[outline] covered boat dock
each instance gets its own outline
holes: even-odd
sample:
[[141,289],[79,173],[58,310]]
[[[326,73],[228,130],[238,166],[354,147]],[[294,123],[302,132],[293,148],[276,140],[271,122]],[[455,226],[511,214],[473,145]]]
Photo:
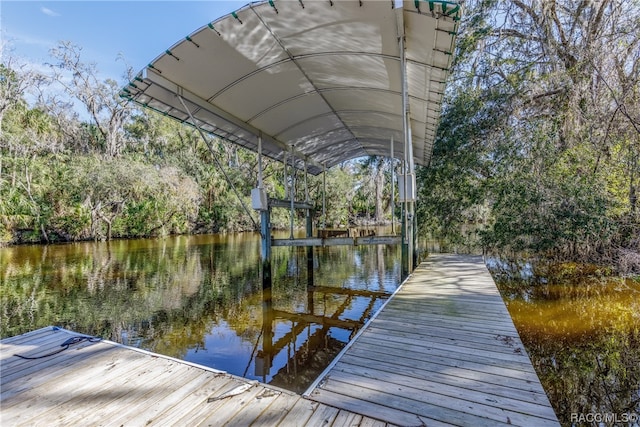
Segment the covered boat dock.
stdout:
[[[263,276],[270,278],[270,247],[280,245],[387,244],[386,237],[402,243],[403,276],[410,276],[377,315],[364,328],[304,396],[178,360],[51,327],[0,341],[2,425],[261,425],[270,426],[559,425],[496,288],[481,260],[450,256],[432,257],[412,274],[415,266],[415,166],[429,163],[460,15],[460,5],[449,1],[309,0],[271,0],[253,3],[206,25],[176,43],[145,67],[122,92],[123,97],[197,128],[208,145],[213,136],[256,151],[261,165],[263,155],[310,174],[318,174],[342,162],[364,156],[387,156],[400,160],[399,199],[403,208],[401,236],[312,237],[308,193],[303,200],[271,200],[262,182],[262,165],[252,195],[253,207],[261,213]],[[307,210],[307,236],[303,239],[272,240],[269,225],[270,209],[285,206]]]
[[[263,185],[263,156],[282,162],[284,166],[316,175],[347,160],[368,156],[383,156],[398,159],[400,172],[397,179],[399,200],[402,204],[401,233],[384,239],[350,239],[350,244],[378,244],[399,243],[403,245],[403,278],[415,268],[415,208],[416,192],[415,165],[429,165],[461,12],[460,5],[451,1],[393,0],[298,0],[270,1],[252,3],[226,16],[205,25],[167,49],[139,73],[120,94],[125,98],[195,127],[209,145],[212,135],[258,153],[259,170],[252,196],[253,209],[260,211],[263,259],[268,270],[271,246],[286,245],[314,246],[346,243],[313,237],[308,191],[300,201],[293,193],[295,174],[289,174],[289,200],[273,200]],[[288,242],[275,242],[270,235],[270,210],[287,206],[291,211],[291,234]],[[305,209],[307,218],[306,237],[293,243],[293,209]]]

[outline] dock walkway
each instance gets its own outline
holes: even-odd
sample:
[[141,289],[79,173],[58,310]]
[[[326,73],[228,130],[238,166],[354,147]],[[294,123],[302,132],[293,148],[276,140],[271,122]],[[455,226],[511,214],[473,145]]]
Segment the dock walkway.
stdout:
[[558,420],[541,385],[498,290],[481,257],[436,254],[420,265],[398,291],[336,359],[307,394],[310,399],[338,408],[362,414],[397,425],[428,425],[494,426],[505,425],[538,426],[559,426]]
[[[0,341],[0,426],[102,425],[117,426],[176,425],[293,426],[488,425],[559,425],[493,281],[480,258],[434,255],[421,265],[394,296],[327,370],[321,381],[304,396],[201,366],[103,340],[95,341],[84,339],[53,355],[69,338],[83,336],[60,328],[48,327]],[[22,359],[15,354],[33,357],[49,355],[38,359]]]

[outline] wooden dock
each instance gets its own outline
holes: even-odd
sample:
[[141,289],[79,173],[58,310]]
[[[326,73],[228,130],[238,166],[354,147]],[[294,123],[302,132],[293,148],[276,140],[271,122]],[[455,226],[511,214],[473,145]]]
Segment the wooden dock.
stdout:
[[[480,258],[434,255],[421,265],[374,319],[359,334],[305,396],[251,381],[212,369],[103,340],[90,340],[70,331],[49,327],[0,341],[0,426],[104,425],[123,426],[169,425],[294,426],[336,426],[503,425],[544,426],[558,423],[492,279]],[[55,354],[70,337],[80,337],[65,350]],[[15,354],[32,357],[48,356],[36,359],[22,359]]]
[[0,426],[166,426],[277,426],[325,426],[329,423],[336,426],[385,426],[386,423],[309,400],[297,394],[175,359],[131,348],[109,341],[82,341],[57,354],[34,360],[21,359],[14,354],[35,357],[52,353],[61,349],[60,345],[72,337],[83,337],[70,331],[49,327],[0,341]]
[[378,314],[345,349],[306,394],[311,399],[334,407],[369,416],[392,424],[412,426],[433,425],[488,426],[510,425],[533,426],[559,426],[558,420],[542,387],[494,282],[481,257],[450,255],[431,255],[426,262],[421,264]]

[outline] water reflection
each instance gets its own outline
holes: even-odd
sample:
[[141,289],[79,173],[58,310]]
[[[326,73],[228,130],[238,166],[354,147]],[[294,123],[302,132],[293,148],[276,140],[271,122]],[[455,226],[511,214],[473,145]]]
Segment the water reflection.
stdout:
[[399,251],[393,246],[315,248],[310,258],[307,248],[272,248],[272,286],[265,289],[260,279],[259,236],[252,234],[233,235],[181,236],[164,239],[119,241],[41,246],[21,246],[0,249],[0,331],[3,338],[50,325],[56,325],[216,368],[302,392],[342,348],[359,327],[376,311],[400,283]]
[[[610,277],[593,267],[570,264],[558,265],[507,264],[492,260],[488,264],[504,298],[510,313],[558,417],[563,425],[588,425],[576,420],[578,415],[595,414],[616,414],[619,420],[624,414],[636,417],[640,414],[640,281],[629,278]],[[604,422],[599,425],[615,425],[616,423]]]

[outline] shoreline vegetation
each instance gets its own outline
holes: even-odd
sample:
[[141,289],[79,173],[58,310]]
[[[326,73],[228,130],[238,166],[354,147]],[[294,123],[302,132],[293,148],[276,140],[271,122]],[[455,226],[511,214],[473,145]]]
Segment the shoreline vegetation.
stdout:
[[[416,206],[419,240],[427,236],[447,243],[448,248],[518,260],[516,266],[489,266],[562,424],[575,425],[574,414],[639,412],[640,336],[637,307],[640,276],[640,28],[640,3],[617,0],[603,2],[535,1],[469,0],[465,5],[430,165],[417,168],[418,201]],[[131,80],[132,70],[124,70],[122,82],[101,78],[96,66],[83,61],[81,47],[63,40],[52,52],[49,71],[33,70],[5,48],[0,66],[0,252],[7,245],[156,237],[181,234],[230,233],[253,230],[253,224],[210,157],[215,155],[248,206],[257,175],[257,155],[222,141],[214,139],[212,154],[194,130],[153,112],[138,110],[118,97],[122,85]],[[365,222],[379,223],[391,220],[391,171],[400,164],[378,156],[350,161],[326,171],[326,218],[321,217],[323,176],[308,176],[309,198],[317,208],[313,222],[337,228]],[[33,297],[53,306],[65,304],[50,294],[42,282],[33,279],[32,265],[25,265],[21,284],[10,291],[26,316],[32,316]],[[266,159],[263,173],[269,196],[286,199],[290,193],[287,165]],[[288,229],[289,210],[274,209],[271,218],[274,229]],[[86,293],[84,282],[56,284],[72,296]],[[305,199],[304,176],[298,171],[292,185],[297,199]],[[194,292],[191,305],[198,311],[208,299]],[[249,260],[234,253],[228,263],[237,269]],[[224,297],[215,286],[203,287],[212,301]],[[564,323],[586,333],[569,335],[556,328]],[[85,256],[89,271],[104,267]],[[111,292],[119,302],[118,289],[95,287],[101,292]],[[108,324],[113,316],[97,297]],[[131,301],[122,302],[123,313],[130,313]],[[85,309],[85,304],[68,304],[69,309]],[[395,219],[400,217],[400,204],[395,203]],[[304,217],[296,216],[296,226],[304,225]],[[158,289],[172,295],[169,285]],[[288,264],[283,258],[280,269],[286,271]],[[180,317],[192,312],[178,309]],[[117,285],[131,287],[126,279]],[[165,304],[165,296],[153,302]],[[160,310],[158,320],[169,311]]]
[[[254,224],[217,169],[205,164],[206,159],[188,158],[197,168],[174,163],[151,163],[135,153],[110,159],[99,154],[48,153],[27,157],[5,155],[0,163],[0,193],[6,196],[0,204],[0,247],[9,245],[87,241],[102,241],[114,239],[160,237],[172,235],[247,232],[255,231]],[[308,177],[311,203],[315,205],[314,224],[337,228],[390,225],[391,221],[389,199],[390,185],[385,184],[388,160],[380,158],[349,162],[327,172],[327,218],[322,217],[321,177]],[[227,174],[234,174],[234,185],[242,190],[244,205],[250,204],[250,190],[255,183],[252,174],[256,161],[254,153],[244,152],[221,141],[219,155],[228,158]],[[285,198],[284,175],[281,164],[267,162],[265,185],[274,197]],[[273,230],[288,230],[290,225],[289,209],[274,209],[271,216]],[[298,210],[295,214],[295,229],[303,229],[306,218]],[[303,198],[304,188],[297,182],[296,195]],[[372,161],[380,163],[373,172],[369,165]],[[179,156],[194,156],[188,149]],[[207,167],[201,174],[194,172]]]
[[[417,168],[418,200],[416,212],[419,231],[460,246],[476,239],[483,252],[528,255],[535,258],[591,263],[615,269],[619,274],[640,274],[640,39],[640,3],[619,1],[586,3],[558,0],[541,9],[531,0],[514,2],[475,0],[466,3],[430,165]],[[83,61],[81,47],[63,40],[50,53],[49,71],[32,70],[7,50],[0,66],[0,244],[92,240],[251,230],[254,224],[237,202],[229,183],[210,159],[215,155],[246,204],[257,177],[257,155],[215,138],[210,152],[195,130],[153,112],[138,110],[117,96],[123,83],[131,80],[133,70],[124,70],[122,82],[101,78],[95,65]],[[369,220],[378,223],[391,220],[391,170],[401,171],[399,162],[378,156],[348,161],[327,171],[326,218],[321,218],[322,176],[308,177],[309,199],[317,208],[314,221],[334,228]],[[299,170],[292,181],[286,178],[289,166],[267,159],[263,176],[269,196],[288,199],[292,184],[297,199],[306,199],[303,175]],[[277,208],[271,216],[274,229],[288,229],[289,212]],[[467,224],[481,224],[473,237]],[[303,225],[302,212],[297,212],[296,224]],[[400,217],[400,205],[395,203],[395,219]]]

